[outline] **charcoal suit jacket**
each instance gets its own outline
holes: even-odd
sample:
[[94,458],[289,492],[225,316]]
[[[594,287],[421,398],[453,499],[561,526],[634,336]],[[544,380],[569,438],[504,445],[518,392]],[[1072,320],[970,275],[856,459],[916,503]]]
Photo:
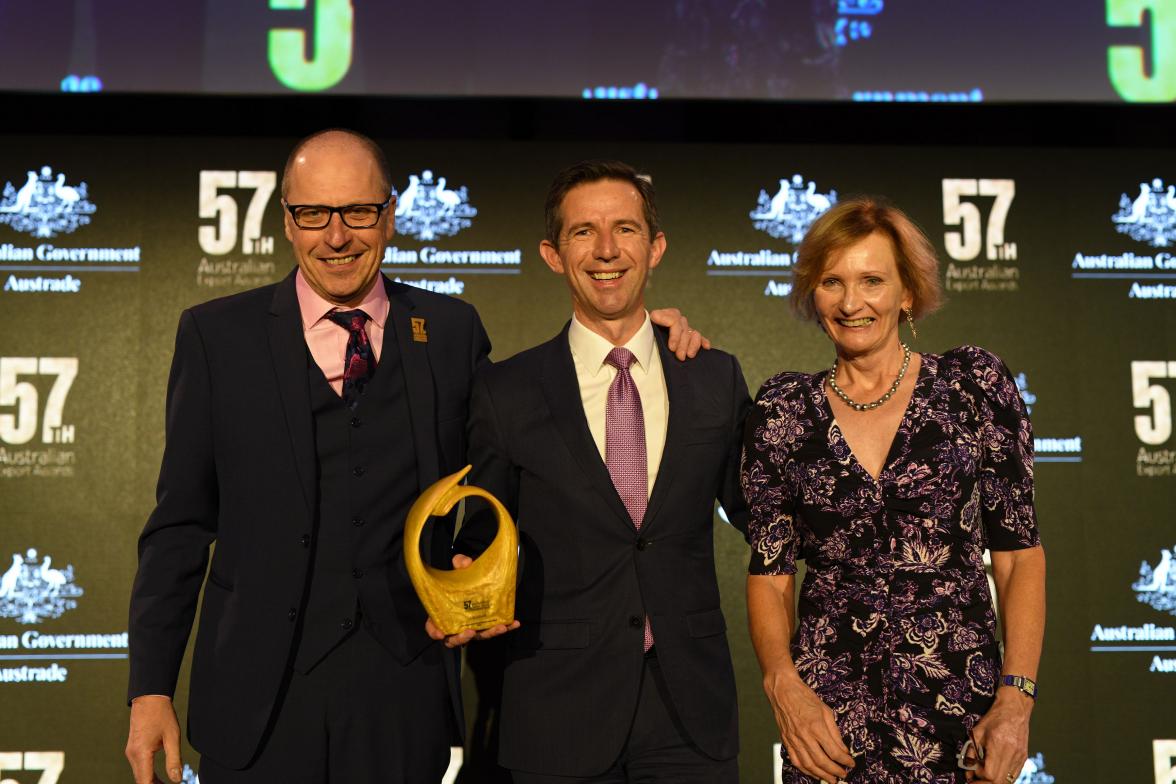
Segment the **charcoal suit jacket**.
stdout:
[[[509,634],[501,714],[500,763],[509,768],[553,775],[588,776],[601,773],[620,757],[635,711],[643,668],[643,616],[650,618],[658,660],[686,734],[707,756],[727,760],[738,752],[736,690],[716,576],[713,544],[716,498],[739,530],[746,531],[745,507],[738,483],[742,424],[751,403],[739,364],[733,356],[713,349],[681,363],[667,350],[664,331],[655,330],[668,393],[669,415],[664,451],[640,532],[636,529],[612,483],[585,417],[566,328],[552,340],[480,371],[471,398],[470,442],[471,482],[498,495],[518,522],[522,559],[516,609],[521,628]],[[476,554],[493,534],[487,512],[473,517],[458,536],[457,548]]]
[[[144,694],[173,694],[203,583],[200,623],[194,649],[188,717],[189,738],[196,749],[229,767],[243,767],[256,752],[294,652],[296,627],[312,570],[310,542],[317,501],[317,464],[308,381],[308,355],[292,273],[279,283],[204,303],[181,315],[168,387],[165,449],[157,489],[157,504],[139,539],[139,564],[130,604],[130,698]],[[387,433],[387,449],[414,449],[421,490],[464,465],[468,395],[476,368],[486,360],[490,346],[477,314],[469,304],[382,279],[391,303],[383,344],[400,351],[412,424],[411,433]],[[402,521],[390,521],[387,585],[394,617],[381,618],[382,641],[401,665],[411,662],[431,642],[424,632],[425,613],[411,588],[400,551]],[[390,710],[454,711],[457,727],[462,726],[455,658],[449,657],[449,699],[409,694]],[[427,561],[448,566],[453,520],[438,518],[422,544]]]

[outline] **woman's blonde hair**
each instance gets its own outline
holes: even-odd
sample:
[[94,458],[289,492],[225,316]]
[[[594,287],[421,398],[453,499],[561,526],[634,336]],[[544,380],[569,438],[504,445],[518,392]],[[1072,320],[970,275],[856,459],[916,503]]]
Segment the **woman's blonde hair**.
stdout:
[[901,210],[875,197],[859,197],[840,202],[830,208],[813,223],[798,249],[793,271],[793,287],[790,297],[790,304],[795,314],[803,320],[818,321],[813,295],[831,255],[875,233],[880,233],[890,239],[901,281],[912,297],[912,316],[917,319],[934,312],[942,304],[943,296],[935,250],[926,236]]

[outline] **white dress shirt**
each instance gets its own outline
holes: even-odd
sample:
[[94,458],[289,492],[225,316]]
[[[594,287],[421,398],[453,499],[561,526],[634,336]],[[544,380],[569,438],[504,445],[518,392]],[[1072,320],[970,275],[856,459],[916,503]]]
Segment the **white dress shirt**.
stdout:
[[[647,313],[644,323],[632,338],[624,345],[636,358],[629,370],[640,396],[644,421],[648,472],[647,494],[652,491],[663,453],[668,423],[669,404],[665,378],[650,319]],[[602,460],[606,460],[606,414],[608,390],[618,371],[604,360],[614,347],[611,342],[584,326],[573,315],[568,334],[568,338],[584,410],[590,430]]]

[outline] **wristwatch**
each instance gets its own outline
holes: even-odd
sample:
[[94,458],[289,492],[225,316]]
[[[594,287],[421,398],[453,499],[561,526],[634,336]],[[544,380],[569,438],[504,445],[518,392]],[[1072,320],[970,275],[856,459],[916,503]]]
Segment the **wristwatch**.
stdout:
[[1025,676],[1011,675],[1005,675],[1002,679],[1001,685],[1008,686],[1013,686],[1034,700],[1036,700],[1038,692],[1038,687],[1035,681]]

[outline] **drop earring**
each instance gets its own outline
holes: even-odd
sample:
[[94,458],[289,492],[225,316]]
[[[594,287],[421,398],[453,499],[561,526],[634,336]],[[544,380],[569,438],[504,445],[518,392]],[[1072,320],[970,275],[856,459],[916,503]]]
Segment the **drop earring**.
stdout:
[[907,321],[912,333],[912,339],[917,338],[917,332],[914,321],[911,307],[903,308]]

